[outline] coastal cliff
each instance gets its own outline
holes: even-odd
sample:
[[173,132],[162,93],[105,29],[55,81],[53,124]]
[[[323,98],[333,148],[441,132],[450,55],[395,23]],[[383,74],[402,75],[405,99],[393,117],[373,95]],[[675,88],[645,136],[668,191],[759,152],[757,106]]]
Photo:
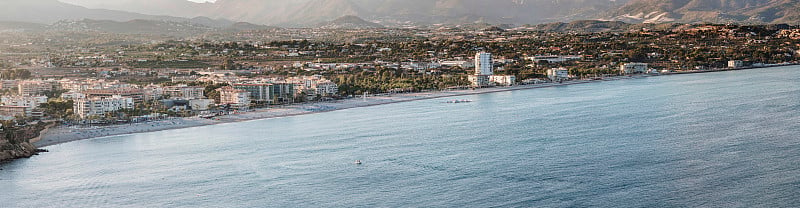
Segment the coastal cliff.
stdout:
[[37,154],[40,152],[44,152],[45,150],[38,149],[32,144],[32,140],[38,138],[42,130],[47,128],[53,124],[50,124],[41,123],[39,124],[18,128],[6,128],[0,135],[4,136],[0,140],[0,161],[22,158],[27,158]]

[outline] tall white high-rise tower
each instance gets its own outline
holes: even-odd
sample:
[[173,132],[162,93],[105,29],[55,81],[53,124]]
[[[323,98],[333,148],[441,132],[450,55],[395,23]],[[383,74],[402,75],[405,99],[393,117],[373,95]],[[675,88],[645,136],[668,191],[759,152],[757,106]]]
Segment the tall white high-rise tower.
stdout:
[[475,59],[475,75],[493,75],[493,64],[492,53],[481,52],[476,54]]

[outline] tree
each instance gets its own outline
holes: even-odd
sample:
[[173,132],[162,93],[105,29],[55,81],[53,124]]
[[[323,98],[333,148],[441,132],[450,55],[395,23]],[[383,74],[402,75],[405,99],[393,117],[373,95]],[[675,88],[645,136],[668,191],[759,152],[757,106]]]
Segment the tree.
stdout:
[[67,90],[50,90],[48,91],[44,91],[42,94],[49,98],[59,98],[64,93],[69,91]]
[[215,100],[215,102],[219,103],[220,101],[220,95],[218,91],[216,90],[218,89],[228,85],[227,83],[223,83],[215,84],[208,83],[205,87],[204,92],[205,96],[211,99]]
[[50,116],[54,118],[58,118],[65,119],[74,113],[73,108],[74,102],[71,100],[52,99],[46,103],[41,104],[39,108],[45,113]]

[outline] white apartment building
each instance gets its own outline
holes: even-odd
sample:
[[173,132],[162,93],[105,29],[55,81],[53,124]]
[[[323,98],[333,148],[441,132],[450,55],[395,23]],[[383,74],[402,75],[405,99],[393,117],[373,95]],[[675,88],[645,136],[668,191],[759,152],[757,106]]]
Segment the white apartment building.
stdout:
[[317,82],[313,87],[315,90],[315,94],[325,96],[330,95],[334,95],[338,93],[338,85],[332,82],[333,81],[329,81],[325,80],[327,81]]
[[101,89],[131,88],[132,88],[132,85],[115,80],[109,81],[101,79],[100,80],[92,79],[64,79],[59,81],[62,89],[73,91],[81,91]]
[[472,83],[473,87],[486,87],[490,85],[490,76],[488,75],[469,75],[468,78],[468,80]]
[[308,76],[298,77],[287,79],[287,82],[294,83],[295,85],[295,89],[297,94],[304,93],[309,96],[316,96],[318,95],[323,96],[327,96],[334,95],[338,93],[338,85],[335,83],[322,77],[321,75],[314,75],[312,76]]
[[744,65],[743,61],[739,60],[732,60],[728,62],[728,67],[731,68],[739,68],[744,67]]
[[181,98],[189,100],[192,99],[200,99],[205,98],[204,93],[205,88],[203,87],[180,85],[178,86],[174,86],[164,87],[163,92],[164,95],[168,95],[172,98]]
[[36,108],[41,104],[47,102],[48,98],[45,96],[2,96],[4,97],[0,98],[0,103],[2,103],[2,105],[11,106],[23,106],[27,107],[31,109]]
[[555,80],[559,80],[568,79],[569,77],[569,70],[565,68],[552,68],[547,70],[547,75],[549,79],[555,81]]
[[134,102],[132,98],[117,96],[106,98],[99,98],[99,97],[87,99],[82,99],[76,100],[73,106],[73,109],[76,115],[80,116],[82,118],[86,118],[92,116],[103,116],[107,113],[117,111],[123,109],[130,109],[134,108]]
[[481,52],[476,54],[475,59],[475,75],[493,75],[493,64],[492,53]]
[[56,81],[29,80],[24,81],[20,81],[18,84],[18,94],[23,96],[40,95],[47,91],[52,91],[60,89],[60,84]]
[[82,93],[73,91],[68,92],[62,93],[61,98],[67,100],[75,100],[82,99],[86,98],[86,95]]
[[156,100],[161,98],[164,94],[164,88],[158,85],[151,84],[146,86],[142,88],[145,99],[146,100]]
[[476,54],[475,59],[475,69],[474,74],[469,76],[468,78],[472,84],[476,87],[483,87],[490,86],[491,82],[489,77],[493,75],[493,64],[492,53],[481,52]]
[[220,105],[231,105],[231,109],[232,108],[240,110],[248,110],[251,102],[250,99],[250,92],[243,90],[234,88],[229,86],[225,86],[216,90],[220,92]]
[[644,63],[628,63],[621,66],[620,67],[620,71],[625,74],[643,73],[647,73],[648,71],[648,64]]
[[189,100],[189,105],[193,111],[204,111],[209,109],[209,106],[213,104],[215,102],[211,99],[192,99],[194,100]]
[[509,86],[514,85],[516,81],[516,77],[513,75],[493,75],[491,76],[490,77],[490,82],[494,83],[495,85],[502,86]]

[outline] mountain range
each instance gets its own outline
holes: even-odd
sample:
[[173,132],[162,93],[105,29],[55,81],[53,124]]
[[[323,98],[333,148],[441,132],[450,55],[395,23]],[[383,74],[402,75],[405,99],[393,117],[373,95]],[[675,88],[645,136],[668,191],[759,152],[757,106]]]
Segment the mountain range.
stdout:
[[697,22],[738,23],[790,23],[795,24],[800,23],[800,1],[794,0],[632,0],[629,3],[618,9],[610,15],[611,19],[632,22],[686,22],[690,23]]
[[89,19],[125,22],[137,19],[186,22],[214,27],[228,27],[239,22],[248,22],[257,25],[269,25],[289,27],[313,27],[332,22],[338,18],[348,16],[340,21],[360,22],[357,25],[369,25],[351,17],[362,18],[369,22],[387,26],[484,23],[495,24],[533,24],[582,20],[607,20],[634,23],[653,23],[674,22],[693,23],[704,22],[727,23],[783,23],[800,24],[800,1],[794,0],[218,0],[213,3],[196,3],[183,0],[1,0],[0,5],[0,21],[28,22],[50,24],[63,20],[76,20]]
[[400,25],[408,23],[425,24],[456,24],[481,22],[486,23],[512,23],[517,24],[538,23],[579,19],[593,19],[597,13],[622,6],[628,0],[218,0],[214,3],[194,3],[182,0],[60,0],[65,2],[97,9],[112,9],[151,15],[169,15],[188,18],[204,16],[216,19],[227,19],[268,25],[287,26],[313,26],[321,22],[330,21],[343,16],[354,16],[385,25]]

